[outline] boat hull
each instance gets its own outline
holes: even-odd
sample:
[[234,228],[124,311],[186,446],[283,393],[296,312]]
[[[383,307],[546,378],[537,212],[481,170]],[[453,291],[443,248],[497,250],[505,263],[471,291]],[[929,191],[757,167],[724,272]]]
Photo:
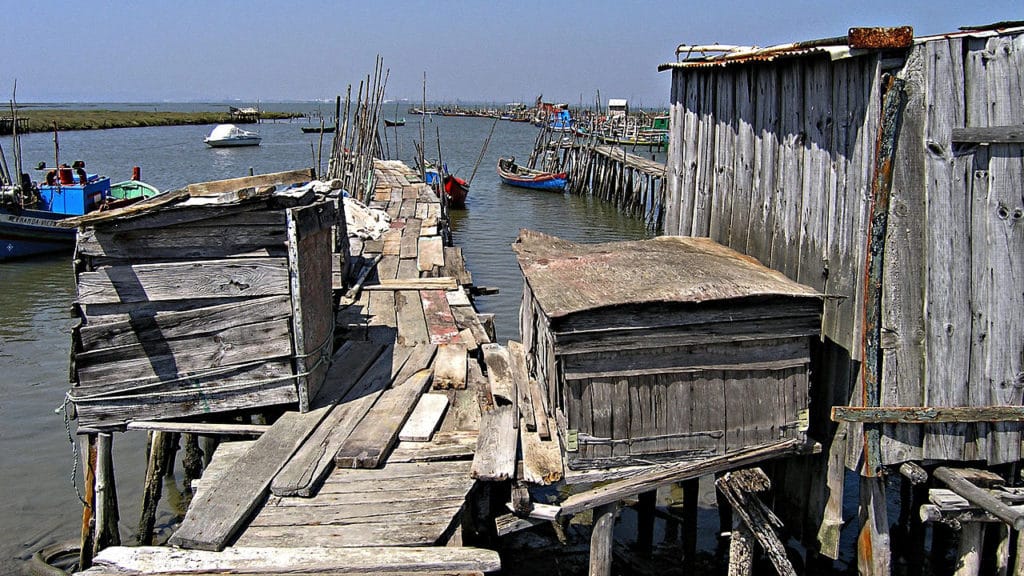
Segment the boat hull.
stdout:
[[501,158],[498,163],[497,172],[503,183],[512,186],[536,190],[561,191],[565,189],[567,182],[567,173],[554,173],[531,170],[515,164],[514,159]]
[[258,146],[262,139],[258,137],[247,137],[245,138],[238,138],[218,140],[205,140],[205,142],[208,146],[216,148],[231,147]]
[[556,177],[543,180],[524,180],[502,175],[501,178],[502,182],[508,185],[518,187],[530,189],[551,191],[555,190],[560,191],[564,190],[566,186],[566,179]]
[[469,187],[468,183],[460,178],[450,175],[446,175],[443,181],[443,190],[448,199],[449,206],[457,208],[461,208],[465,206],[465,200],[468,195]]
[[69,251],[74,247],[76,229],[59,227],[57,223],[67,215],[38,210],[11,210],[7,208],[0,208],[0,261],[27,257],[40,254]]

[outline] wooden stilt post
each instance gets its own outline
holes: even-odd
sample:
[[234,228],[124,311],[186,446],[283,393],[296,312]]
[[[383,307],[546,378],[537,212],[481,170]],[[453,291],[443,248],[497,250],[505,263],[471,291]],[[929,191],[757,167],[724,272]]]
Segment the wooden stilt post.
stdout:
[[152,544],[153,533],[157,508],[161,497],[164,474],[164,469],[167,459],[166,455],[168,448],[168,433],[160,431],[153,431],[151,435],[149,455],[144,490],[142,508],[138,528],[138,545],[148,545]]
[[192,482],[201,477],[204,466],[203,457],[203,453],[199,446],[199,436],[196,434],[183,434],[184,446],[184,453],[182,462],[184,477],[185,490],[192,493]]
[[1013,576],[1024,576],[1024,531],[1016,532],[1015,555],[1013,566]]
[[750,529],[738,518],[734,518],[730,533],[729,550],[728,576],[749,576],[752,572],[755,538]]
[[121,544],[118,526],[119,518],[118,504],[112,456],[112,435],[108,433],[98,434],[96,449],[95,514],[95,523],[94,554],[105,548]]
[[84,503],[81,530],[79,569],[84,570],[92,566],[95,537],[95,521],[94,514],[96,507],[95,480],[97,452],[96,446],[97,440],[95,433],[81,436],[80,437],[83,474]]
[[960,541],[958,549],[958,559],[954,576],[976,576],[979,572],[983,539],[983,524],[976,522],[964,522],[960,532]]
[[759,468],[751,468],[728,473],[716,480],[716,486],[729,501],[733,508],[734,513],[750,531],[765,552],[780,576],[797,576],[784,547],[775,530],[781,528],[783,524],[767,506],[758,498],[757,493],[770,489],[770,482],[766,474]]
[[594,509],[594,518],[590,551],[589,576],[611,576],[612,555],[614,524],[617,507],[617,502],[600,506]]
[[888,576],[891,572],[891,561],[889,525],[886,507],[884,480],[879,476],[861,476],[860,513],[861,530],[858,539],[857,551],[858,555],[858,569],[861,574],[867,576]]
[[638,526],[637,545],[638,553],[646,557],[650,557],[653,549],[653,541],[655,517],[655,512],[657,496],[657,491],[653,490],[639,494],[637,510],[638,518]]
[[697,527],[699,483],[699,479],[695,478],[681,483],[683,490],[683,513],[682,544],[684,572],[691,573],[695,567],[697,544]]
[[996,550],[995,569],[995,576],[1008,576],[1009,572],[1009,568],[1011,541],[1011,529],[1003,523],[993,528],[998,530],[999,538]]

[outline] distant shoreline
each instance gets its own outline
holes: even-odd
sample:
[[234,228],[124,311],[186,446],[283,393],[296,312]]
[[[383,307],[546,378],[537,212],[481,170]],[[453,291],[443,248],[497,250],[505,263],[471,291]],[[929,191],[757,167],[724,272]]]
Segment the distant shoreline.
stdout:
[[[139,111],[38,109],[32,108],[18,110],[20,133],[81,130],[93,130],[121,128],[214,124],[229,123],[250,123],[227,112],[161,112]],[[305,114],[294,112],[276,112],[260,111],[260,120],[273,120],[303,118]],[[0,126],[0,135],[10,134],[10,122]]]

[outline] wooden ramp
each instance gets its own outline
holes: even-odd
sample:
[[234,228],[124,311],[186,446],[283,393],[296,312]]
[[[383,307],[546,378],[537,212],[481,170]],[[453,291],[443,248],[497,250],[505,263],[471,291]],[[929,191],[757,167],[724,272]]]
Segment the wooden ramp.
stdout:
[[[392,228],[378,240],[351,238],[351,262],[360,287],[342,294],[335,332],[340,339],[325,383],[307,413],[287,412],[254,441],[222,443],[202,478],[185,518],[168,543],[181,549],[114,547],[100,553],[88,575],[176,570],[177,563],[191,562],[209,572],[282,573],[300,569],[304,573],[479,573],[500,570],[497,552],[461,547],[461,529],[476,483],[471,468],[484,407],[490,397],[477,357],[490,338],[469,297],[470,279],[459,249],[444,245],[445,222],[437,196],[404,163],[375,161],[376,191],[369,205],[389,212]],[[318,549],[337,551],[338,556],[316,554]]]

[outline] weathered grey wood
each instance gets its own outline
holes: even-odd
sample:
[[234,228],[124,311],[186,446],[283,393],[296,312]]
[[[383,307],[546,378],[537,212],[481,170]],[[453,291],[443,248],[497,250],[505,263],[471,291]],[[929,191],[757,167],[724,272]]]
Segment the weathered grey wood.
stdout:
[[507,350],[499,345],[483,345],[484,359],[488,369],[487,379],[494,402],[493,408],[484,412],[481,420],[480,433],[471,471],[472,477],[480,480],[501,481],[514,477],[516,465],[516,449],[518,437],[516,426],[518,415],[513,406],[514,391]]
[[397,318],[397,325],[398,333],[396,341],[398,345],[412,347],[431,342],[427,327],[422,304],[419,293],[415,291],[397,291],[395,295],[395,303]]
[[505,514],[495,518],[495,527],[497,536],[504,536],[516,532],[542,525],[549,524],[549,521],[530,518],[521,518],[512,514]]
[[422,462],[453,460],[467,460],[473,457],[478,439],[478,431],[437,431],[429,442],[399,442],[394,449],[388,459],[389,463]]
[[232,260],[197,261],[185,263],[145,264],[130,266],[114,266],[93,272],[83,272],[78,275],[78,301],[83,304],[142,302],[194,298],[216,298],[234,296],[248,296],[252,297],[288,294],[288,271],[287,260],[283,258],[240,258]]
[[[75,360],[79,385],[85,388],[97,386],[108,387],[138,379],[157,378],[161,380],[170,380],[181,375],[202,373],[214,368],[221,368],[284,357],[291,355],[289,320],[284,319],[227,329],[220,333],[190,339],[123,346],[78,354]],[[131,387],[122,385],[121,389],[128,393]]]
[[146,430],[189,434],[241,436],[259,436],[269,429],[270,425],[246,424],[227,424],[191,422],[155,421],[135,421],[127,423],[127,430]]
[[108,433],[97,434],[96,443],[95,499],[94,529],[95,533],[93,555],[108,547],[121,545],[121,539],[118,526],[119,514],[112,451],[112,435]]
[[[230,222],[224,222],[223,227],[203,226],[175,226],[164,229],[149,229],[113,233],[87,228],[79,233],[77,247],[79,255],[94,258],[110,258],[140,260],[168,259],[173,260],[240,257],[246,255],[283,256],[286,239],[283,222],[272,225],[251,225],[233,227]],[[232,227],[232,234],[224,234],[224,227]],[[248,211],[242,215],[254,214]]]
[[296,548],[254,548],[234,547],[218,553],[199,551],[185,551],[162,547],[115,547],[106,550],[95,558],[96,566],[88,575],[95,576],[110,574],[178,573],[209,574],[266,574],[285,573],[301,566],[305,574],[339,574],[425,572],[497,572],[502,566],[497,552],[469,547],[407,547],[403,548],[381,547],[332,549],[316,547]]
[[952,128],[951,143],[1007,144],[1014,143],[1024,143],[1024,127],[1018,125],[1014,126],[997,126]]
[[802,443],[795,440],[786,440],[764,446],[740,451],[732,454],[714,457],[695,462],[668,464],[644,468],[623,479],[569,496],[562,502],[560,516],[569,516],[594,507],[612,502],[665,485],[722,471],[746,466],[760,461],[798,452],[802,449]]
[[517,407],[521,418],[528,431],[537,431],[537,420],[534,413],[533,401],[531,397],[530,380],[525,353],[522,343],[510,340],[507,345],[509,357],[511,375],[514,381],[514,386],[517,396]]
[[206,182],[202,183],[191,184],[187,187],[188,193],[191,197],[201,197],[216,196],[228,192],[233,192],[248,188],[260,188],[269,186],[298,184],[308,182],[316,178],[313,169],[297,170]]
[[913,406],[881,407],[835,406],[832,410],[832,421],[911,424],[956,423],[998,422],[1024,422],[1024,406],[963,406],[943,407]]
[[143,499],[137,533],[137,544],[142,545],[152,544],[153,533],[157,508],[161,496],[163,480],[165,473],[167,462],[166,454],[169,449],[171,434],[159,431],[155,431],[150,434],[149,449],[147,456],[147,466],[143,490]]
[[457,326],[444,292],[440,290],[421,290],[419,293],[430,343],[439,344],[451,342],[458,334],[460,330]]
[[179,338],[204,333],[215,333],[230,328],[289,317],[291,313],[288,296],[273,296],[265,298],[249,299],[243,302],[236,302],[206,306],[179,311],[151,311],[143,308],[122,320],[88,316],[89,323],[81,326],[77,329],[81,344],[80,353],[99,349],[136,344],[140,342]]
[[428,367],[436,349],[434,345],[423,345],[416,347],[396,377],[392,388],[386,390],[353,430],[335,454],[334,459],[336,466],[346,468],[374,468],[384,462],[398,438],[398,434],[419,398],[430,384],[432,372]]
[[441,394],[423,394],[420,398],[411,414],[399,433],[399,441],[424,442],[429,442],[443,417],[448,406],[449,400],[447,395]]
[[924,484],[928,480],[929,476],[927,472],[916,463],[908,462],[900,466],[899,471],[902,475],[916,485]]
[[83,506],[78,559],[79,566],[87,568],[91,565],[96,546],[95,513],[97,502],[95,490],[96,486],[97,454],[97,439],[96,434],[87,434],[79,438],[83,480],[84,487]]
[[378,283],[364,286],[364,290],[371,291],[425,290],[455,290],[457,285],[454,279],[450,277],[418,278],[399,278],[389,279],[383,276]]
[[502,403],[495,406],[492,410],[484,412],[481,421],[481,428],[473,460],[471,475],[474,479],[493,481],[505,481],[515,476],[516,450],[518,435],[514,419],[516,415],[511,404]]
[[[549,440],[542,440],[537,432],[529,431],[525,422],[521,422],[519,433],[522,456],[522,480],[528,483],[546,486],[561,480],[564,467],[562,459],[560,444],[557,436]],[[552,421],[551,426],[555,426]]]
[[767,476],[758,467],[725,474],[715,481],[716,486],[729,502],[735,515],[739,516],[769,557],[778,574],[795,576],[796,572],[788,558],[784,547],[775,530],[783,527],[781,522],[761,500],[756,496],[756,492],[762,492],[770,486]]
[[614,524],[617,511],[617,504],[611,503],[597,508],[595,512],[590,544],[589,576],[611,576],[612,570]]
[[434,363],[434,381],[433,385],[435,389],[464,389],[466,385],[467,357],[466,347],[461,344],[440,344],[437,349],[437,353]]
[[978,523],[968,523],[961,527],[958,548],[958,558],[956,568],[954,572],[954,576],[976,576],[979,572],[981,560],[983,525]]
[[860,530],[857,542],[857,555],[858,569],[861,574],[878,576],[890,574],[891,568],[890,527],[887,515],[884,481],[881,477],[872,477],[860,476]]
[[421,224],[420,220],[413,218],[406,218],[405,225],[402,229],[402,235],[400,245],[399,255],[401,259],[410,259],[417,260],[418,254],[419,232]]
[[[77,407],[80,427],[105,426],[123,426],[125,422],[136,419],[169,418],[208,413],[213,409],[224,411],[250,407],[256,403],[263,405],[282,404],[298,401],[294,384],[290,379],[293,374],[291,362],[285,359],[247,365],[231,366],[211,371],[202,377],[194,375],[189,378],[187,387],[175,381],[163,383],[156,378],[111,383],[107,381],[88,387],[73,387],[70,394]],[[140,394],[129,394],[128,390],[138,390]]]
[[728,576],[751,576],[753,567],[755,538],[751,530],[737,516],[734,520],[729,540],[729,553]]
[[421,272],[425,271],[429,271],[436,266],[444,266],[444,250],[443,241],[440,236],[424,236],[419,239],[417,260],[418,268]]
[[533,404],[533,410],[537,427],[537,432],[541,440],[548,440],[552,438],[551,430],[556,427],[551,425],[554,421],[547,408],[546,396],[540,384],[536,379],[530,378],[529,383],[531,400]]
[[996,516],[1018,531],[1024,530],[1024,512],[1014,510],[983,489],[978,487],[966,479],[961,472],[955,469],[942,466],[934,470],[933,475],[959,495],[990,513]]
[[[316,429],[274,477],[271,484],[271,491],[278,496],[297,496],[308,497],[314,494],[333,467],[333,456],[341,444],[390,381],[391,374],[399,369],[393,364],[405,362],[405,351],[393,354],[393,350],[374,343],[357,343],[351,342],[342,347],[336,354],[320,394],[314,401],[315,408],[327,408],[328,412]],[[346,404],[336,406],[340,401]]]
[[304,414],[287,412],[265,433],[256,441],[247,453],[234,464],[221,483],[204,491],[201,498],[194,500],[183,522],[169,540],[170,545],[203,550],[223,550],[248,518],[265,494],[273,478],[326,414],[327,409],[320,409]]

